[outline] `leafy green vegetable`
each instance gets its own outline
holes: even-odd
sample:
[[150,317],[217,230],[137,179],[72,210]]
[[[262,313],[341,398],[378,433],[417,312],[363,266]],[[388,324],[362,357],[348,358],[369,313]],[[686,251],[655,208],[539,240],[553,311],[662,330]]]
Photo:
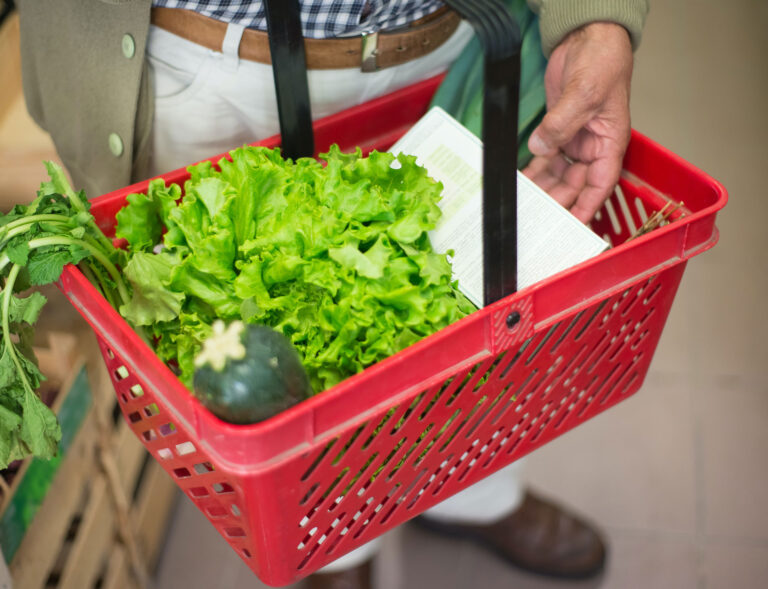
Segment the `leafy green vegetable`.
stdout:
[[127,206],[118,213],[117,237],[126,239],[128,250],[116,250],[95,223],[84,195],[73,191],[60,167],[47,163],[50,181],[42,184],[36,199],[29,206],[17,206],[0,219],[0,468],[30,454],[49,459],[56,453],[61,434],[56,418],[35,393],[42,379],[32,351],[32,329],[46,300],[38,293],[22,296],[26,288],[57,281],[65,264],[77,264],[108,300],[142,336],[146,330],[159,357],[177,369],[183,383],[192,388],[195,358],[217,319],[267,325],[283,333],[298,351],[315,391],[323,390],[474,311],[472,304],[455,288],[446,256],[432,251],[427,232],[434,227],[441,213],[437,205],[442,187],[409,157],[374,152],[368,157],[342,153],[334,146],[321,163],[313,159],[283,160],[279,151],[256,147],[237,149],[215,169],[209,161],[192,167],[184,189],[154,179],[145,194],[130,194]]
[[65,264],[81,263],[91,276],[98,276],[97,283],[110,301],[130,299],[127,289],[116,266],[124,254],[115,248],[99,229],[88,211],[88,202],[81,193],[76,193],[71,189],[61,168],[51,163],[46,163],[51,180],[42,184],[36,199],[28,206],[16,206],[7,215],[0,214],[0,322],[2,329],[0,340],[0,470],[11,462],[31,454],[47,459],[55,455],[61,434],[55,415],[40,399],[35,391],[44,377],[38,369],[31,345],[34,325],[45,302],[45,296],[35,292],[25,297],[20,293],[31,286],[48,284],[58,279]]
[[162,360],[177,366],[183,383],[192,386],[193,360],[215,319],[236,320],[267,325],[285,334],[300,353],[315,392],[323,390],[474,311],[472,304],[455,288],[446,256],[432,251],[427,232],[434,227],[441,213],[437,205],[442,187],[408,156],[374,152],[363,158],[360,152],[345,155],[334,145],[321,163],[313,159],[283,160],[278,150],[249,146],[231,152],[232,161],[222,160],[218,171],[209,162],[193,166],[179,202],[180,186],[166,187],[162,180],[152,180],[146,195],[130,195],[129,204],[118,215],[117,235],[126,239],[133,256],[124,273],[135,295],[120,311],[135,324],[149,326],[158,342],[157,351]]

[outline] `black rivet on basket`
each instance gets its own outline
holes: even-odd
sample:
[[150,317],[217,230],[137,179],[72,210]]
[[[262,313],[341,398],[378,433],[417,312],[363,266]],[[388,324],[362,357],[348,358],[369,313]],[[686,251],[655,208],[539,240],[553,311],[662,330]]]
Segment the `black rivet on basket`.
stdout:
[[519,322],[521,318],[519,311],[513,311],[507,316],[506,321],[507,327],[512,330]]

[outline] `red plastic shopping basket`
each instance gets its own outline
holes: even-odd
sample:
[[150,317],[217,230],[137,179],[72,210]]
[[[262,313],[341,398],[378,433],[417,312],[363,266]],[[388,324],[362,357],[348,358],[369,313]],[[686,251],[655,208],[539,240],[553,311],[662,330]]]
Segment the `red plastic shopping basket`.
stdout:
[[[528,453],[636,392],[644,379],[688,258],[713,246],[717,242],[716,213],[727,202],[724,187],[688,163],[638,133],[633,133],[619,186],[591,226],[615,247],[595,258],[506,297],[266,422],[245,426],[227,424],[214,417],[190,393],[74,266],[65,268],[60,287],[96,331],[125,418],[141,441],[250,567],[265,582],[277,586],[293,582]],[[386,148],[424,113],[439,80],[433,79],[317,122],[314,137],[321,151],[334,141],[343,147]],[[114,232],[115,214],[130,193],[147,190],[148,180],[93,200],[92,212],[105,232]],[[670,224],[628,242],[636,227],[670,201],[686,203]],[[188,172],[179,169],[163,178],[183,185]]]

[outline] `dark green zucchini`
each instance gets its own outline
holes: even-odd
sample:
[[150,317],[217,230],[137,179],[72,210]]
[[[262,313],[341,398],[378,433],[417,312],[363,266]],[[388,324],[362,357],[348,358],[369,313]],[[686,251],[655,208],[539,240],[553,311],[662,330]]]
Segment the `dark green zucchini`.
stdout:
[[309,397],[312,393],[307,374],[296,351],[287,338],[277,331],[263,325],[246,325],[237,320],[226,327],[218,320],[213,326],[213,333],[206,341],[195,362],[194,391],[197,398],[215,415],[225,421],[237,424],[247,424],[262,421]]

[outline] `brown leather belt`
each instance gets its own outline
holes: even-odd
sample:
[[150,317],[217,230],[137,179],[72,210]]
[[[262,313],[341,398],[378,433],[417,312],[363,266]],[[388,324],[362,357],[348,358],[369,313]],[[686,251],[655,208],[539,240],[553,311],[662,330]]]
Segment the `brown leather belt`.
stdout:
[[[364,71],[372,71],[401,64],[430,53],[445,42],[459,26],[460,18],[457,13],[443,8],[407,27],[388,32],[379,32],[361,36],[326,39],[304,38],[308,69],[330,69],[360,67]],[[160,28],[215,51],[221,51],[227,27],[226,23],[205,16],[193,11],[175,8],[153,7],[151,13],[151,22]],[[245,29],[239,48],[239,56],[244,59],[266,64],[271,64],[268,36],[266,32]]]

